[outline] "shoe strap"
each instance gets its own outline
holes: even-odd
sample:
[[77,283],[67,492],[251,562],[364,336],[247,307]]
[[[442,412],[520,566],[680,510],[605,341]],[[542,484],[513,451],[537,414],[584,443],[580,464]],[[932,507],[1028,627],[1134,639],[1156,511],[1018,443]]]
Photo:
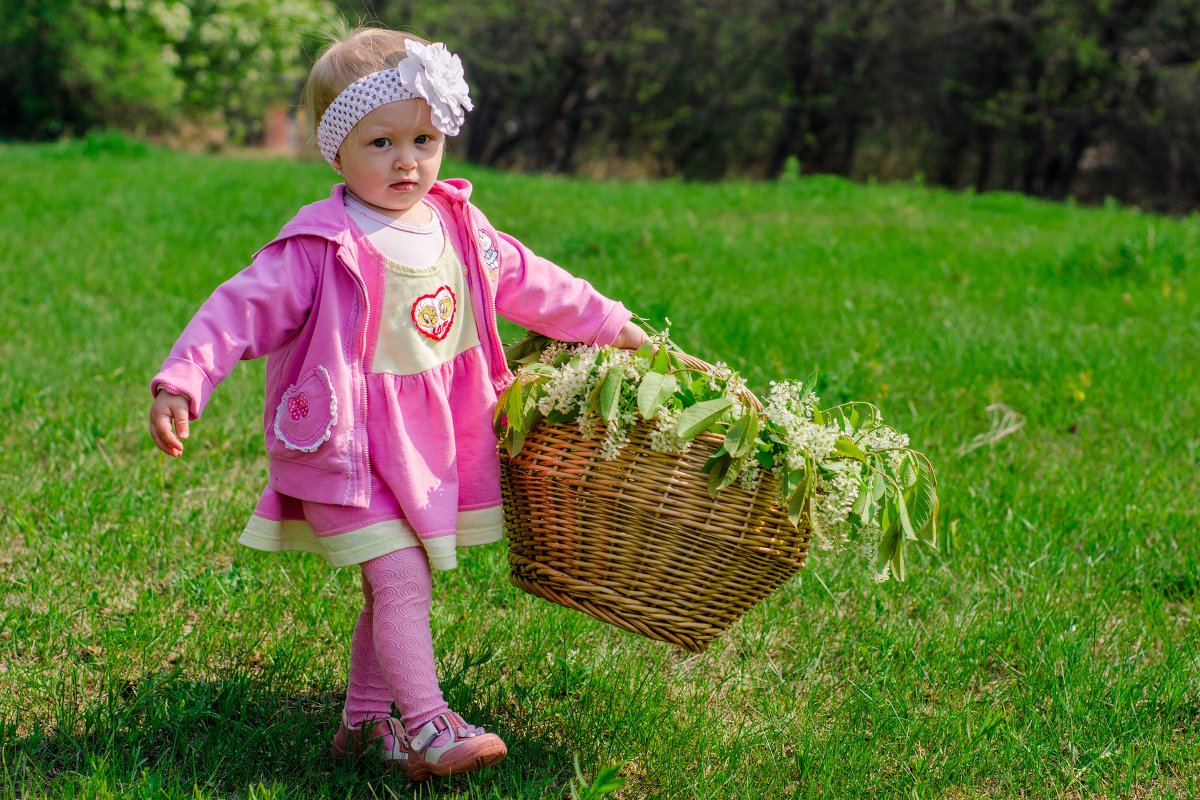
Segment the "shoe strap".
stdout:
[[400,722],[393,717],[375,718],[369,719],[362,724],[355,726],[349,724],[344,708],[341,717],[342,726],[347,732],[347,736],[361,736],[361,743],[372,737],[370,735],[381,722],[386,723],[392,736],[392,743],[390,749],[382,753],[383,760],[407,761],[409,755],[407,734]]
[[392,743],[389,751],[384,753],[383,760],[400,761],[407,761],[409,756],[408,744],[406,732],[400,722],[394,718],[389,716],[386,720],[392,736]]
[[424,725],[410,740],[410,748],[414,751],[423,751],[439,734],[450,729],[455,739],[472,737],[476,735],[460,716],[453,712],[445,712],[435,717]]

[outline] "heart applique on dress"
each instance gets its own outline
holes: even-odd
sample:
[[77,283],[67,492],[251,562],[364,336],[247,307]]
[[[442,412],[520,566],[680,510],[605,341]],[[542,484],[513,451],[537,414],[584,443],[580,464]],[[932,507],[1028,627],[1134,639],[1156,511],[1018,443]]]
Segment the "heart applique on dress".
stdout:
[[413,304],[411,315],[414,323],[421,334],[435,341],[440,341],[446,338],[451,329],[456,314],[457,300],[451,287],[443,285],[433,293],[419,296]]

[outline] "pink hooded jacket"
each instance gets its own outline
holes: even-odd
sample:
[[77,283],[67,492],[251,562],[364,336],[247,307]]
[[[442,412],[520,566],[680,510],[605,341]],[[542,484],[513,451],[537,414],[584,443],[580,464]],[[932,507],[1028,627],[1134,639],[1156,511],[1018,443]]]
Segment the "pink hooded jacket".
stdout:
[[[190,418],[199,418],[213,391],[240,360],[267,356],[264,422],[270,486],[277,492],[304,500],[358,507],[370,505],[366,371],[378,333],[382,276],[364,268],[365,238],[344,212],[344,184],[338,184],[329,199],[304,206],[275,239],[259,250],[250,265],[216,289],[191,320],[150,385],[153,395],[161,388],[188,397]],[[632,316],[620,303],[603,297],[586,282],[534,254],[512,237],[496,231],[469,199],[471,187],[465,180],[438,181],[426,197],[441,218],[467,271],[467,283],[494,390],[498,393],[511,382],[496,324],[496,313],[522,326],[562,340],[610,344]],[[305,415],[297,420],[288,407],[303,389]]]

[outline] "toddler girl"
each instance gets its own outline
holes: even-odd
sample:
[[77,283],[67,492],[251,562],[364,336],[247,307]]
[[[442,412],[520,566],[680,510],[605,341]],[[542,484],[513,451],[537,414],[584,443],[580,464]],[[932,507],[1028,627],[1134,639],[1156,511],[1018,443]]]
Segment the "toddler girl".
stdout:
[[239,541],[266,551],[302,550],[323,555],[332,566],[360,565],[365,602],[353,632],[345,708],[331,748],[335,757],[359,754],[370,744],[380,744],[384,766],[417,779],[475,770],[502,760],[507,748],[499,736],[467,723],[446,705],[437,681],[429,618],[432,568],[454,569],[457,547],[497,541],[503,535],[499,468],[492,419],[498,393],[511,380],[496,326],[496,314],[558,339],[636,348],[646,337],[626,309],[494,228],[470,201],[471,187],[465,180],[437,180],[446,138],[456,134],[472,106],[459,59],[441,45],[385,29],[359,28],[331,44],[315,63],[305,89],[305,103],[321,153],[343,177],[330,198],[303,207],[243,270],[218,288],[191,320],[151,384],[150,430],[157,447],[175,457],[182,454],[190,420],[198,419],[216,386],[240,360],[267,356],[264,424],[270,479]]

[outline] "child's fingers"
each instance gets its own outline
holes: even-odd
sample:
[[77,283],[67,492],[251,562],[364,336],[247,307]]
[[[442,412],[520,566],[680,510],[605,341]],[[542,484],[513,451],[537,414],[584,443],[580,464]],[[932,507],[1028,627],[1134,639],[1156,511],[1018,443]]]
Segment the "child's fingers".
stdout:
[[176,457],[182,454],[183,448],[182,443],[172,429],[173,415],[156,407],[151,411],[150,426],[150,433],[157,447],[168,454]]
[[175,432],[179,439],[187,439],[189,434],[189,419],[188,408],[178,405],[171,408]]
[[168,417],[162,417],[159,422],[151,427],[151,434],[157,446],[163,451],[172,456],[179,456],[182,452],[182,444],[170,430]]

